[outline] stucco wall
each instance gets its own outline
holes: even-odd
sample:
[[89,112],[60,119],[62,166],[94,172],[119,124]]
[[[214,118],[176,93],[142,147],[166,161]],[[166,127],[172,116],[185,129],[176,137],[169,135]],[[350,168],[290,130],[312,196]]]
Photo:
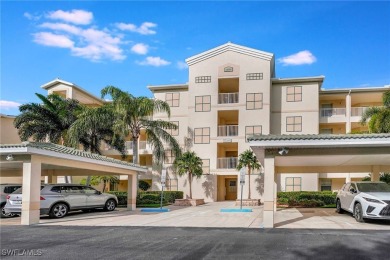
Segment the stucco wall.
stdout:
[[1,116],[0,119],[0,143],[3,144],[16,144],[21,143],[21,141],[17,132],[18,130],[14,127],[13,122],[14,122],[14,118],[5,117]]

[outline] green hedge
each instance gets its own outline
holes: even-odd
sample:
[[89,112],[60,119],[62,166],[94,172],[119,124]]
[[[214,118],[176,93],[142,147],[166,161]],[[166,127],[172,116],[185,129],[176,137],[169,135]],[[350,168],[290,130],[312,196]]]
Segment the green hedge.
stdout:
[[[139,205],[152,204],[156,204],[160,203],[160,199],[161,193],[160,191],[146,191],[144,192],[139,192],[137,198],[136,204]],[[183,192],[181,191],[164,191],[163,203],[174,203],[175,199],[182,199],[183,197]],[[116,195],[118,199],[118,205],[122,205],[123,206],[127,205],[127,192],[115,191],[111,191],[107,193]]]
[[316,207],[335,204],[336,198],[337,193],[334,193],[330,191],[324,191],[320,192],[312,191],[302,191],[300,192],[277,192],[277,198],[278,204],[282,204],[290,206]]

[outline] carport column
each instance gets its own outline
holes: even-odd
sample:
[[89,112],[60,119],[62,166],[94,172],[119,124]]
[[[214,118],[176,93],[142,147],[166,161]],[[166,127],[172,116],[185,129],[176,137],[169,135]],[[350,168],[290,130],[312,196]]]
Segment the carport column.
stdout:
[[263,222],[264,228],[273,228],[274,226],[274,205],[275,201],[274,197],[275,181],[275,172],[274,157],[270,158],[265,158],[264,161],[264,166],[265,170],[264,177],[264,201],[263,218]]
[[28,225],[35,224],[39,223],[40,215],[40,195],[41,173],[41,161],[37,158],[31,155],[31,161],[23,163],[22,203],[21,225]]
[[380,179],[380,167],[378,166],[372,166],[371,179],[371,181],[379,181]]
[[137,173],[135,173],[131,175],[128,175],[128,190],[127,209],[129,210],[134,210],[136,209],[136,205],[137,187]]
[[348,95],[346,97],[346,132],[347,134],[351,132],[351,96],[349,92]]
[[347,173],[346,179],[345,183],[351,182],[351,180],[350,173]]

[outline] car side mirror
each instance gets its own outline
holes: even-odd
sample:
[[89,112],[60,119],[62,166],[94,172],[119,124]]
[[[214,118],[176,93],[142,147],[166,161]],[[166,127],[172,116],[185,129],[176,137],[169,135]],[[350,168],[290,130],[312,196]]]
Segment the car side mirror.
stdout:
[[350,189],[351,194],[357,193],[357,191],[353,188]]

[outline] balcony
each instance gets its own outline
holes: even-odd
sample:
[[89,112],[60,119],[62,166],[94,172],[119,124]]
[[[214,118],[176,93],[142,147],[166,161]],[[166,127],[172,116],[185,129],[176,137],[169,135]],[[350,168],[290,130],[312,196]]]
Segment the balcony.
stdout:
[[238,125],[221,125],[223,126],[218,126],[218,136],[238,136]]
[[233,93],[222,93],[218,94],[218,104],[227,104],[238,103],[239,101],[239,93],[237,92]]
[[238,158],[236,157],[225,157],[223,158],[217,158],[217,169],[236,169],[238,162]]
[[347,115],[346,114],[346,109],[344,108],[321,108],[320,112],[320,116],[323,117],[343,116]]

